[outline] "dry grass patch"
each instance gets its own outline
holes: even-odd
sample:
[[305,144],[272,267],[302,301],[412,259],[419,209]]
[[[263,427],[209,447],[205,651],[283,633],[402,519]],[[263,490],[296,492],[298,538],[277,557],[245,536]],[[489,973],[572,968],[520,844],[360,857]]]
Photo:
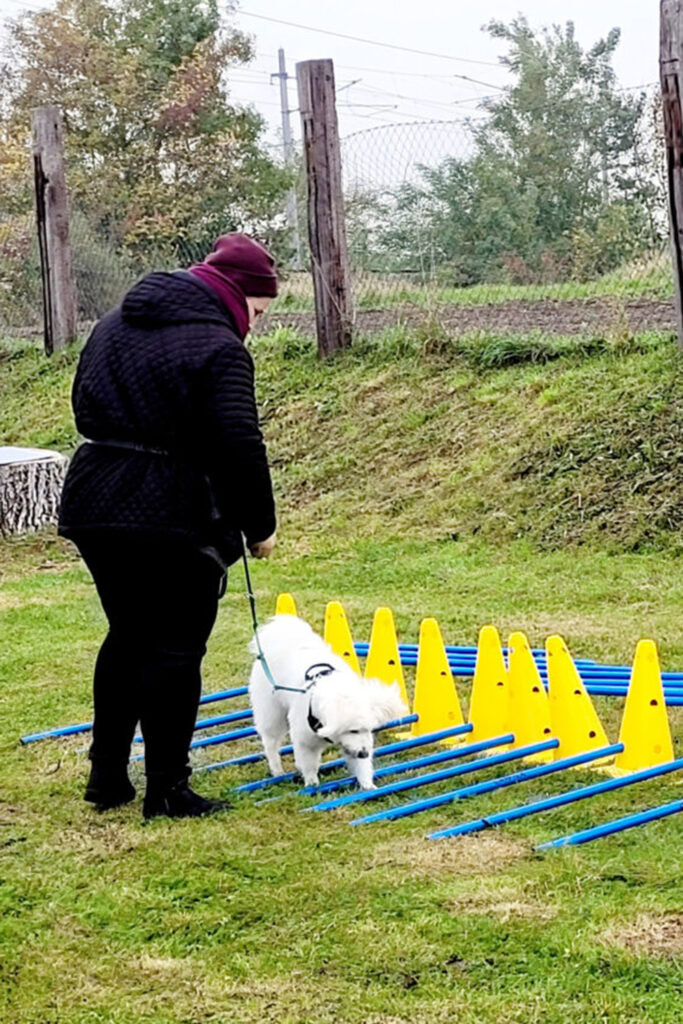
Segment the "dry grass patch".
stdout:
[[401,837],[400,844],[396,841],[384,844],[375,849],[368,867],[395,867],[403,877],[427,877],[470,874],[480,875],[496,872],[528,856],[530,852],[530,845],[522,840],[490,834],[474,837],[459,837],[446,841],[428,841],[422,836]]
[[516,890],[511,887],[504,887],[496,891],[479,891],[464,893],[449,904],[448,910],[455,915],[478,915],[491,916],[503,923],[513,920],[549,921],[556,917],[558,911],[556,907],[540,900],[519,897]]
[[677,958],[683,956],[683,913],[670,912],[661,914],[642,913],[633,921],[611,926],[599,937],[602,944],[612,947],[616,946],[638,955]]

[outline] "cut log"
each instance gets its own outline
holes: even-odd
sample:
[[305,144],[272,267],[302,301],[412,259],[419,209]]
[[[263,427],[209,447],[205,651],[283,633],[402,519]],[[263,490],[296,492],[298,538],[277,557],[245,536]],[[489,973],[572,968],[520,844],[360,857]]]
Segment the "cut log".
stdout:
[[7,447],[0,447],[0,535],[5,536],[32,531],[57,522],[61,494],[69,459],[59,453],[50,450]]

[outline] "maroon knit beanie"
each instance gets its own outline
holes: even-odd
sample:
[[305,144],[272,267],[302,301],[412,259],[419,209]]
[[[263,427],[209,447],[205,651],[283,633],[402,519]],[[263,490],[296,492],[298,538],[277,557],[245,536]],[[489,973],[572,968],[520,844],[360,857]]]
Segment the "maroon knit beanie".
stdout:
[[210,254],[205,258],[204,263],[213,267],[222,275],[240,288],[246,297],[276,297],[278,285],[275,269],[275,260],[265,247],[248,235],[237,232],[232,232],[218,238]]

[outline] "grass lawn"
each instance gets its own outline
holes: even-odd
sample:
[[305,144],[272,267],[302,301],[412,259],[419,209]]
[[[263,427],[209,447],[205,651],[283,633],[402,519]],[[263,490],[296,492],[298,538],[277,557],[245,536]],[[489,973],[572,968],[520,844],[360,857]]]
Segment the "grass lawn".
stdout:
[[[424,281],[416,274],[385,274],[357,269],[353,275],[354,297],[358,309],[389,308],[404,305],[428,308],[452,305],[478,306],[512,301],[527,302],[546,300],[562,301],[596,299],[612,296],[625,299],[650,298],[669,298],[674,294],[669,253],[665,251],[624,265],[593,280],[549,283],[520,284],[490,282],[460,287],[433,280],[428,272]],[[315,310],[310,274],[292,272],[283,281],[279,296],[273,306],[273,312],[309,312]]]
[[[682,776],[672,776],[459,840],[428,842],[428,831],[596,779],[586,771],[544,779],[392,823],[350,828],[351,809],[327,815],[298,813],[305,804],[292,787],[271,803],[241,796],[229,814],[209,821],[141,823],[140,803],[100,816],[81,800],[87,769],[83,737],[20,747],[21,734],[90,718],[90,672],[105,627],[91,581],[73,550],[48,531],[36,537],[0,541],[0,1019],[3,1024],[401,1024],[680,1024],[683,1001],[683,815],[573,849],[537,854],[533,847],[546,839],[680,797]],[[270,614],[279,590],[293,591],[302,614],[320,628],[325,601],[339,598],[349,612],[355,639],[367,639],[375,607],[393,607],[401,639],[414,642],[421,617],[436,615],[449,642],[473,644],[483,623],[526,631],[535,647],[559,631],[575,655],[627,663],[643,635],[657,639],[664,668],[683,670],[681,543],[683,413],[680,358],[667,335],[596,339],[474,336],[452,340],[426,328],[424,333],[389,332],[320,367],[308,341],[285,329],[256,344],[258,386],[281,511],[281,542],[272,564],[253,564],[260,614]],[[77,349],[47,361],[31,346],[0,345],[0,444],[48,445],[68,451],[77,442],[67,403]],[[205,663],[205,691],[246,682],[250,618],[239,566],[232,573]],[[256,765],[196,775],[197,789],[217,797],[264,772]],[[622,702],[604,698],[598,704],[611,740],[617,737]],[[677,753],[681,752],[683,709],[670,709]],[[238,752],[219,747],[196,757],[196,766]]]
[[[69,548],[48,535],[3,544],[0,626],[2,631],[0,863],[1,1019],[9,1024],[184,1022],[367,1022],[429,1024],[435,1021],[675,1024],[683,996],[683,888],[681,880],[681,816],[571,850],[536,855],[536,842],[680,796],[675,776],[464,839],[428,843],[428,830],[576,785],[594,777],[585,772],[543,780],[389,824],[349,829],[350,811],[302,816],[293,789],[280,801],[263,803],[241,796],[230,814],[212,821],[141,824],[139,804],[100,816],[80,800],[86,772],[82,738],[20,748],[17,736],[27,731],[89,717],[89,674],[104,624],[89,577]],[[374,607],[386,601],[395,611],[402,639],[415,639],[420,616],[436,614],[449,641],[472,643],[482,622],[526,629],[534,645],[555,629],[563,632],[576,654],[626,661],[639,635],[653,635],[660,641],[665,668],[683,668],[680,563],[671,554],[535,553],[520,542],[503,551],[483,543],[393,540],[320,545],[303,556],[287,541],[273,564],[253,567],[262,616],[268,613],[280,588],[294,591],[302,613],[319,626],[325,599],[339,597],[347,607],[357,639],[367,637]],[[206,660],[205,689],[217,689],[246,680],[249,621],[240,570],[235,568]],[[264,771],[259,765],[196,776],[200,791],[218,796]],[[604,699],[600,705],[611,738],[618,728],[619,702]],[[670,711],[677,739],[683,736],[682,713]],[[229,756],[216,747],[196,763]]]

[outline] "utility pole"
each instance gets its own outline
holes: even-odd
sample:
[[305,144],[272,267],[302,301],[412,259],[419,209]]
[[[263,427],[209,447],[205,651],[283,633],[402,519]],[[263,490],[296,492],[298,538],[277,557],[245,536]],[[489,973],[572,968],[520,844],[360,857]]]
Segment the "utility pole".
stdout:
[[[287,84],[289,77],[286,70],[285,54],[283,48],[278,48],[278,73],[271,75],[271,79],[279,78],[284,158],[286,166],[290,168],[293,166],[295,154],[292,138],[288,92]],[[302,257],[297,207],[296,191],[294,187],[288,194],[286,208],[287,221],[293,236],[295,255],[295,266],[298,270],[303,265]]]

